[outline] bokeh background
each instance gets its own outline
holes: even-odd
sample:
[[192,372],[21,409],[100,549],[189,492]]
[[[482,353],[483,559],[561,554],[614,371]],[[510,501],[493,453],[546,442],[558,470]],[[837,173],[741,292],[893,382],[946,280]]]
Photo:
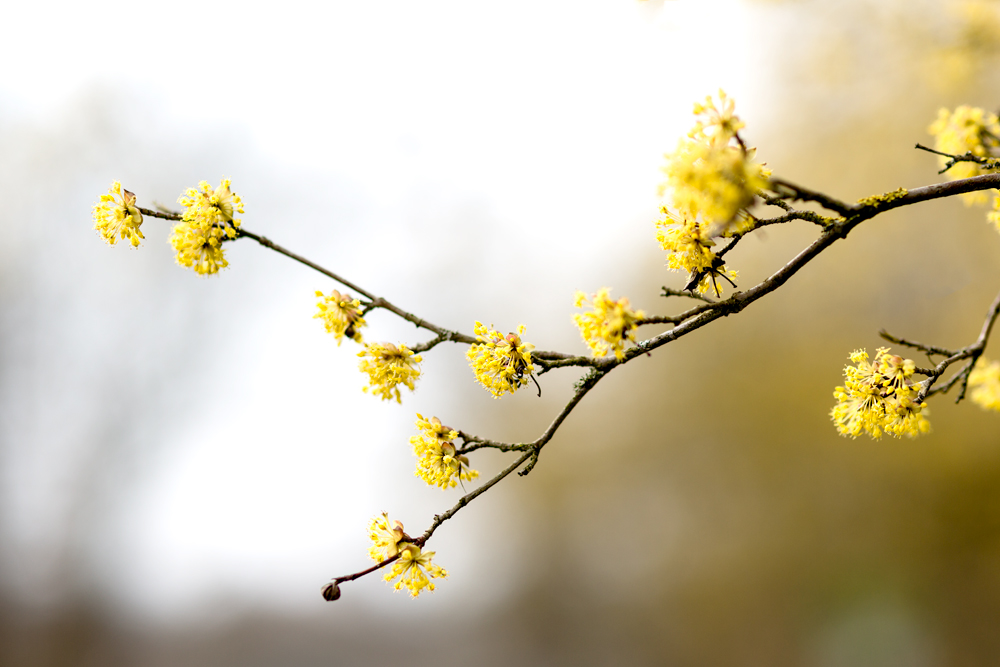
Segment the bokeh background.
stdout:
[[[383,509],[417,533],[461,494],[429,488],[413,476],[408,440],[416,411],[489,438],[523,441],[537,436],[569,395],[576,371],[546,374],[540,401],[528,390],[496,402],[474,384],[459,347],[427,353],[418,390],[396,406],[364,395],[353,344],[338,347],[313,318],[314,292],[331,282],[245,240],[229,247],[230,268],[207,280],[173,264],[164,221],[147,220],[142,248],[107,247],[92,229],[91,206],[117,179],[145,204],[171,204],[186,187],[228,176],[246,203],[245,225],[437,323],[468,331],[477,318],[509,331],[522,322],[539,349],[585,350],[570,319],[573,292],[608,286],[647,311],[665,313],[678,306],[657,296],[662,285],[681,286],[654,240],[662,156],[691,125],[690,104],[722,87],[734,97],[759,156],[781,176],[848,200],[938,181],[936,160],[913,149],[942,105],[999,105],[1000,3],[983,0],[705,0],[471,3],[454,0],[313,3],[290,1],[271,6],[224,2],[22,4],[3,8],[0,84],[0,665],[510,665],[982,665],[1000,657],[1000,416],[945,398],[931,404],[932,435],[918,440],[840,439],[826,416],[848,352],[880,345],[879,328],[937,345],[959,347],[973,341],[1000,282],[1000,239],[981,211],[946,200],[893,212],[864,225],[762,303],[615,372],[587,396],[527,477],[507,480],[438,530],[432,546],[451,578],[414,602],[373,576],[347,585],[336,605],[320,599],[325,580],[366,566],[366,521]],[[816,234],[804,223],[749,238],[731,257],[747,285],[773,272]],[[423,335],[375,313],[367,337],[416,343]],[[486,476],[505,465],[505,456],[485,452],[473,461]]]

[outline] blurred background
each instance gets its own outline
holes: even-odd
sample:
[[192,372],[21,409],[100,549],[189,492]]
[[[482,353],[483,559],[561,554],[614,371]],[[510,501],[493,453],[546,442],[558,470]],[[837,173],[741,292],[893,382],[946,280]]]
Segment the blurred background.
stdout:
[[[973,342],[1000,281],[1000,239],[981,210],[944,200],[892,212],[864,225],[764,301],[609,375],[568,420],[529,477],[506,480],[438,530],[431,547],[452,576],[414,602],[372,576],[346,585],[337,604],[323,602],[318,590],[331,577],[367,567],[365,522],[382,510],[417,533],[462,493],[428,487],[414,476],[409,441],[416,411],[485,437],[519,442],[536,438],[571,393],[575,370],[545,374],[541,400],[528,390],[496,402],[474,382],[459,346],[426,353],[418,391],[391,405],[364,394],[353,343],[338,346],[315,319],[315,291],[335,284],[246,240],[228,246],[229,269],[207,279],[174,265],[165,221],[148,219],[142,248],[107,247],[92,229],[91,207],[116,179],[143,204],[172,204],[186,187],[228,176],[245,203],[244,225],[442,326],[470,331],[476,318],[511,331],[521,322],[539,349],[585,351],[571,320],[573,293],[608,287],[647,312],[670,313],[682,305],[658,298],[661,286],[682,287],[685,277],[668,272],[654,235],[662,157],[692,125],[691,104],[722,87],[736,99],[747,137],[778,176],[847,199],[939,181],[934,157],[912,150],[942,105],[999,106],[1000,2],[955,0],[634,0],[474,3],[446,0],[261,4],[181,0],[166,4],[52,2],[4,7],[0,88],[0,665],[459,665],[980,665],[1000,653],[1000,416],[940,398],[929,407],[934,433],[917,440],[839,438],[827,416],[849,351],[880,346],[877,330],[954,348]],[[770,274],[816,235],[804,222],[748,238],[730,258],[746,286]],[[427,337],[377,312],[365,338],[416,343]],[[510,459],[484,452],[472,464],[489,477]]]

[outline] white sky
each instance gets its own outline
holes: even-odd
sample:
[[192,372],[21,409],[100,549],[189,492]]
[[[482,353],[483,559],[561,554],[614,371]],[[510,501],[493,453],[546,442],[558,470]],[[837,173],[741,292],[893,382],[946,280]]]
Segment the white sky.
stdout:
[[[473,201],[501,220],[518,220],[542,240],[561,239],[579,249],[581,262],[620,252],[620,245],[642,239],[652,248],[650,227],[617,230],[619,240],[573,232],[629,223],[654,210],[659,161],[689,124],[691,103],[724,86],[745,113],[756,103],[748,76],[750,54],[746,13],[735,0],[681,0],[641,3],[631,0],[481,3],[456,0],[247,3],[180,0],[168,3],[100,2],[8,3],[0,15],[6,33],[0,44],[0,118],[31,118],[43,125],[79,94],[99,83],[154,100],[178,125],[211,127],[220,123],[241,128],[268,163],[293,166],[301,173],[339,176],[356,188],[367,218],[396,219],[418,192],[456,202]],[[407,442],[415,409],[432,410],[433,395],[392,410],[359,392],[352,352],[334,353],[295,302],[267,317],[272,324],[256,335],[274,352],[240,359],[239,412],[195,415],[163,452],[158,471],[123,520],[127,554],[114,576],[132,591],[142,582],[142,596],[123,593],[130,603],[151,613],[180,613],[231,587],[293,607],[315,603],[325,577],[364,567],[363,530],[368,517],[383,509],[403,511],[416,484],[406,459],[388,466],[368,451],[326,448],[331,428],[353,442]],[[434,545],[453,574],[454,589],[490,561],[457,535],[466,525],[442,528]],[[428,495],[417,488],[419,509],[408,524],[421,531],[431,512],[451,506],[457,494]],[[400,603],[381,587],[349,592],[381,606]],[[365,425],[331,425],[330,403]],[[322,378],[307,374],[321,348],[331,371]],[[539,268],[543,281],[557,284],[560,266]],[[483,502],[466,513],[499,516],[503,513]],[[375,234],[415,234],[390,223]],[[501,595],[499,581],[481,595]],[[192,183],[215,175],[190,174]],[[48,490],[41,476],[31,485]],[[380,491],[390,474],[392,490]],[[462,593],[439,591],[435,599]]]

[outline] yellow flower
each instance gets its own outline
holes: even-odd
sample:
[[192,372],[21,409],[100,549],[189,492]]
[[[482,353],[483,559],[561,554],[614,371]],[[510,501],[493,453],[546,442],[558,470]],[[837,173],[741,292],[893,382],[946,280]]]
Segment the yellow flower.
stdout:
[[736,138],[739,130],[744,128],[745,124],[734,114],[735,102],[720,88],[719,95],[721,110],[717,108],[711,96],[707,96],[704,103],[695,103],[693,113],[697,116],[703,116],[696,123],[688,136],[697,141],[722,146],[728,146],[731,140]]
[[244,213],[243,204],[241,198],[231,191],[231,179],[223,178],[217,188],[213,191],[209,183],[201,180],[197,188],[189,188],[179,197],[178,202],[186,208],[182,218],[189,221],[196,221],[204,225],[223,225],[230,224],[236,228],[240,226],[241,220],[234,217],[235,213]]
[[418,413],[416,425],[421,431],[420,435],[410,437],[410,442],[418,459],[415,475],[432,485],[442,488],[455,487],[457,483],[456,478],[465,481],[471,481],[479,476],[479,472],[470,468],[467,456],[457,454],[455,445],[451,441],[458,437],[458,432],[443,425],[437,417],[427,420]]
[[401,577],[394,585],[394,590],[399,590],[405,586],[409,591],[412,597],[416,598],[424,588],[432,592],[435,588],[435,584],[428,578],[445,578],[449,575],[442,567],[433,564],[431,560],[436,552],[422,552],[420,548],[411,544],[407,544],[401,548],[402,554],[392,565],[390,571],[385,574],[384,580],[390,582],[397,577]]
[[141,213],[135,205],[136,197],[132,192],[123,189],[119,181],[114,181],[108,193],[100,195],[100,201],[93,206],[94,229],[111,245],[115,245],[119,238],[123,239],[127,238],[133,247],[137,247],[144,237],[140,230],[143,219]]
[[430,485],[442,488],[454,488],[457,484],[457,478],[463,481],[471,481],[479,477],[479,472],[469,467],[469,460],[465,455],[456,454],[456,449],[453,443],[449,442],[438,443],[432,442],[427,445],[422,456],[418,460],[415,474]]
[[373,544],[369,549],[369,556],[377,562],[381,562],[397,554],[400,549],[399,543],[405,536],[402,523],[397,520],[390,522],[386,513],[384,512],[379,516],[373,517],[369,523],[368,528],[369,538]]
[[193,267],[196,272],[202,275],[212,275],[228,265],[223,253],[222,242],[236,238],[241,221],[233,215],[244,212],[242,200],[230,190],[230,179],[222,179],[220,186],[213,191],[206,181],[199,182],[199,189],[189,188],[178,200],[185,208],[181,222],[174,226],[171,233],[170,242],[176,253],[176,263],[186,267]]
[[[996,114],[988,114],[981,108],[963,105],[958,107],[952,112],[944,108],[940,109],[936,121],[928,128],[928,132],[935,137],[935,150],[953,155],[962,155],[969,153],[978,157],[991,157],[991,150],[1000,146],[1000,120]],[[971,177],[986,173],[988,169],[973,162],[957,162],[947,173],[948,178],[953,180]],[[988,199],[985,192],[980,191],[962,194],[963,201],[968,205],[985,203]],[[939,162],[943,169],[949,158],[940,155]]]
[[691,218],[684,217],[678,220],[663,207],[664,219],[656,223],[658,240],[664,250],[668,251],[667,265],[671,270],[688,271],[692,289],[696,289],[704,295],[711,286],[717,295],[721,294],[718,282],[719,277],[733,284],[739,275],[736,271],[728,269],[722,259],[716,256],[711,249],[716,243],[706,236],[704,225]]
[[850,355],[850,361],[856,365],[844,367],[845,385],[836,387],[834,395],[838,402],[831,411],[831,416],[839,433],[853,438],[865,432],[877,440],[884,433],[898,437],[905,435],[909,438],[930,431],[930,424],[926,417],[926,403],[913,403],[918,387],[912,381],[915,365],[913,361],[889,353],[888,348],[878,348],[874,362],[870,363],[868,355],[864,350],[857,350]]
[[389,343],[365,344],[365,349],[357,355],[363,358],[359,365],[360,370],[369,374],[369,386],[363,389],[366,393],[372,388],[372,393],[380,395],[383,400],[394,399],[401,404],[401,396],[397,385],[402,384],[410,390],[414,391],[414,381],[420,376],[420,369],[415,365],[422,361],[421,355],[416,355],[404,345],[397,346]]
[[519,325],[517,334],[511,333],[505,337],[496,330],[489,328],[477,321],[474,328],[479,343],[471,345],[467,353],[467,357],[478,381],[493,394],[494,398],[500,398],[506,393],[512,393],[527,383],[533,371],[530,353],[534,346],[520,340],[525,330],[524,325]]
[[969,376],[970,399],[981,407],[988,410],[1000,411],[1000,361],[989,362],[986,358],[980,357]]
[[420,413],[415,413],[418,419],[415,423],[417,427],[420,431],[420,435],[410,437],[410,442],[413,447],[416,456],[421,457],[429,446],[451,441],[458,437],[458,431],[454,430],[449,427],[442,425],[441,421],[435,416],[430,420],[425,419]]
[[668,161],[664,171],[667,177],[662,189],[670,191],[671,204],[678,212],[691,219],[700,218],[714,230],[713,235],[723,234],[753,202],[758,192],[767,186],[770,172],[761,165],[751,162],[752,155],[737,146],[720,145],[682,139],[675,152],[666,156]]
[[[624,341],[629,340],[634,342],[634,331],[645,315],[643,311],[635,311],[630,308],[629,300],[625,298],[615,301],[611,300],[608,288],[602,288],[593,297],[591,312],[574,314],[573,318],[583,338],[595,357],[602,357],[613,351],[617,359],[624,358]],[[578,309],[588,301],[584,292],[576,292],[575,305]]]
[[757,194],[768,185],[770,171],[763,166],[752,162],[756,150],[747,148],[737,134],[745,125],[734,113],[734,103],[724,92],[719,90],[720,104],[718,108],[710,97],[703,103],[696,104],[694,110],[699,119],[687,138],[681,140],[674,152],[666,155],[667,164],[664,170],[668,178],[660,190],[670,190],[671,205],[683,216],[692,220],[699,220],[713,231],[708,236],[731,233],[735,227],[745,228],[748,223],[746,209],[752,205]]
[[334,289],[329,296],[324,296],[323,292],[317,290],[314,295],[323,299],[317,303],[319,312],[312,317],[322,319],[327,332],[334,335],[339,346],[345,336],[359,343],[363,341],[359,328],[366,326],[366,322],[361,316],[359,310],[361,303],[356,299],[352,299],[349,294],[342,294]]

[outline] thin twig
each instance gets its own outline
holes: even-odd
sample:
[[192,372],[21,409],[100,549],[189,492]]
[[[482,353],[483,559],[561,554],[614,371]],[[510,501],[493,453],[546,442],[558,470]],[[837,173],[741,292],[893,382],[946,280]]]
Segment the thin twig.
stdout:
[[974,155],[970,150],[963,154],[951,154],[939,151],[922,145],[923,144],[917,143],[914,148],[944,157],[949,158],[944,167],[937,172],[943,174],[949,170],[959,162],[970,162],[982,165],[987,165],[995,161],[995,158],[984,157]]
[[843,216],[847,216],[855,210],[853,206],[822,193],[779,179],[770,179],[770,187],[780,198],[805,201],[812,201]]
[[[933,393],[943,393],[949,390],[955,383],[957,378],[961,378],[961,388],[955,403],[959,402],[964,398],[967,388],[968,378],[975,363],[982,355],[984,351],[993,327],[1000,311],[1000,293],[998,293],[990,307],[978,338],[974,343],[955,352],[947,358],[943,360],[934,368],[931,376],[921,384],[921,388],[914,401],[917,405]],[[954,363],[968,358],[969,362],[947,384],[932,392],[931,388],[937,379]]]
[[163,219],[167,220],[178,221],[182,219],[182,214],[165,211],[161,211],[140,207],[136,207],[143,216]]
[[494,449],[505,452],[518,451],[524,451],[531,448],[532,444],[514,444],[498,442],[469,435],[459,430],[459,438],[463,439],[464,444],[456,450],[456,454],[466,454],[479,449],[488,448]]
[[696,292],[688,290],[678,290],[662,286],[662,294],[659,296],[668,297],[672,296],[685,297],[703,301],[710,304],[715,303],[712,299]]
[[776,224],[782,224],[797,220],[802,220],[810,222],[821,227],[825,227],[837,221],[837,218],[822,215],[814,211],[798,210],[790,210],[784,215],[771,218],[755,218],[755,223],[753,227],[737,236],[744,236],[760,228]]
[[414,540],[413,544],[422,547],[430,538],[439,526],[480,495],[509,475],[513,472],[532,456],[534,449],[526,452],[497,475],[473,491],[461,497],[455,505],[444,513],[435,516],[430,526],[424,534]]
[[351,581],[371,573],[386,566],[399,558],[402,552],[401,551],[388,558],[379,562],[373,566],[361,571],[352,574],[340,576],[333,578],[332,582],[339,584],[347,581]]
[[947,357],[952,356],[956,352],[943,348],[924,344],[897,337],[890,334],[885,329],[881,329],[878,333],[880,337],[890,342],[909,347],[925,352],[928,356],[933,355],[938,355]]
[[271,241],[265,237],[253,233],[241,227],[237,231],[239,237],[245,237],[256,241],[261,245],[286,256],[338,282],[370,300],[368,310],[381,308],[389,311],[421,328],[431,331],[446,340],[467,344],[477,343],[477,338],[440,327],[399,308],[384,298],[378,297],[343,277]]
[[774,195],[769,195],[765,193],[759,193],[758,196],[763,200],[765,204],[781,208],[786,211],[791,211],[792,207],[779,196]]

